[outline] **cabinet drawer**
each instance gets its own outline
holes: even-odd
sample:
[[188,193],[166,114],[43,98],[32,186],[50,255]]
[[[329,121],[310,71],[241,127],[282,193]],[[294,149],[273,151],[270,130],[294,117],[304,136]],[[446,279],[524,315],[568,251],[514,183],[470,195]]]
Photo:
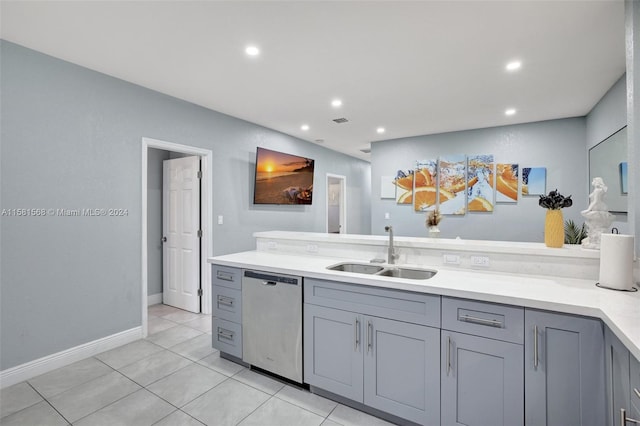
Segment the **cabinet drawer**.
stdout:
[[241,290],[241,278],[242,276],[241,269],[237,268],[221,266],[217,265],[212,265],[212,284],[215,285]]
[[520,344],[524,344],[524,308],[483,302],[479,302],[461,299],[442,297],[442,328],[448,330]]
[[307,278],[304,282],[304,302],[312,304],[322,306],[407,322],[440,328],[440,296],[430,295],[405,291],[313,279]]
[[[630,394],[631,404],[638,414],[640,411],[640,362],[634,356],[630,356]],[[633,417],[637,419],[640,417],[640,414],[637,416],[639,417]]]
[[242,325],[214,317],[213,318],[212,336],[213,342],[212,346],[222,352],[241,358],[243,353],[242,348]]
[[238,323],[242,323],[242,294],[241,290],[232,289],[215,285],[213,287],[213,298],[214,316],[226,320]]

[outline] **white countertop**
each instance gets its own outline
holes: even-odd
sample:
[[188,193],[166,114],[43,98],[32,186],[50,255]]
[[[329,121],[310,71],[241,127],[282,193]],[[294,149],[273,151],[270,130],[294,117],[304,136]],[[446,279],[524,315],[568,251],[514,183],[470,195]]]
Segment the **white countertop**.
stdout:
[[521,306],[600,318],[632,353],[636,358],[640,360],[640,292],[624,292],[602,289],[595,286],[595,282],[581,279],[561,278],[471,270],[449,269],[441,267],[431,268],[427,265],[401,265],[435,269],[439,272],[431,279],[418,281],[399,278],[331,271],[326,267],[349,259],[256,251],[248,251],[209,258],[208,262],[220,265],[251,269],[359,284],[397,289]]

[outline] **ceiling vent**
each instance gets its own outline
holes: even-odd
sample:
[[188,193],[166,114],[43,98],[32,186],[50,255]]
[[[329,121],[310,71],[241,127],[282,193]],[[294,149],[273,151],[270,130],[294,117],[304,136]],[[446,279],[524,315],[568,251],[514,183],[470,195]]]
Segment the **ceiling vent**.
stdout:
[[331,120],[334,121],[334,122],[339,124],[348,122],[348,119],[347,119],[343,117],[344,118],[339,118]]
[[366,149],[361,149],[360,151],[366,154],[368,154],[372,151],[371,150],[370,148],[364,148]]

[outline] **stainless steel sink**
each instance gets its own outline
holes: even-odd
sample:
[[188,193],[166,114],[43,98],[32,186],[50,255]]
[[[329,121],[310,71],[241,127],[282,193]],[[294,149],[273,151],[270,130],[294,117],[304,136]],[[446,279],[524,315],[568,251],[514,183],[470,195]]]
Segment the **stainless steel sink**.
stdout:
[[395,277],[408,279],[421,280],[429,279],[436,275],[437,271],[424,269],[418,269],[398,267],[396,268],[389,268],[385,269],[376,275]]
[[353,263],[346,263],[341,263],[327,267],[327,269],[338,271],[355,273],[368,274],[374,274],[378,272],[383,271],[384,268],[378,265],[367,264]]
[[428,269],[409,268],[405,267],[387,266],[383,266],[370,264],[343,262],[327,267],[327,269],[337,271],[364,274],[383,276],[417,280],[424,280],[429,279],[436,275],[437,271]]

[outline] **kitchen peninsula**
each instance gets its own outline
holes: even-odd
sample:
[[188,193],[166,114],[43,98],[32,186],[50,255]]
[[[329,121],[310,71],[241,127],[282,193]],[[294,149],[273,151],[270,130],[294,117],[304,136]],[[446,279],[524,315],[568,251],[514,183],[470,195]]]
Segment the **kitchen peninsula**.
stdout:
[[[628,411],[627,417],[637,416],[640,399],[633,392],[640,387],[640,294],[607,290],[596,287],[600,253],[571,246],[551,250],[542,244],[396,237],[397,265],[380,265],[389,269],[399,267],[435,270],[437,274],[426,280],[331,270],[326,268],[346,261],[366,265],[373,259],[387,259],[388,240],[383,236],[276,232],[256,232],[257,250],[209,258],[214,270],[213,286],[227,284],[216,279],[217,270],[239,273],[248,270],[304,277],[304,381],[315,392],[361,408],[398,423],[437,424],[479,424],[469,419],[497,424],[560,424],[568,419],[586,425],[619,424],[620,407]],[[217,337],[218,305],[214,291],[214,347]],[[229,346],[220,351],[242,359],[242,353]],[[236,298],[241,306],[241,284],[238,280]],[[242,325],[238,323],[236,339],[241,340]],[[230,336],[223,326],[222,340]]]

